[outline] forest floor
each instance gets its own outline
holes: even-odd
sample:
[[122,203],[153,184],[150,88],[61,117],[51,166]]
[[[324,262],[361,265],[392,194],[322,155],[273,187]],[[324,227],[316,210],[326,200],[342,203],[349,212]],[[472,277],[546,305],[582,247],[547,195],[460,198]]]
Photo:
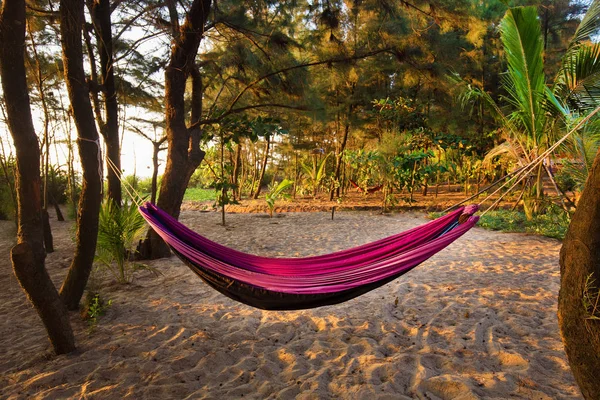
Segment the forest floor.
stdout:
[[[494,232],[476,227],[452,245],[401,278],[346,303],[309,310],[288,312],[263,311],[234,302],[209,288],[176,258],[148,262],[160,275],[141,270],[130,285],[119,285],[109,276],[95,273],[91,282],[110,305],[93,328],[75,312],[71,317],[79,348],[76,354],[53,356],[40,321],[12,274],[8,253],[14,241],[14,223],[0,222],[0,360],[0,398],[111,398],[310,399],[475,399],[480,398],[581,399],[569,368],[558,329],[556,314],[560,275],[558,261],[560,241],[537,236]],[[377,204],[352,203],[347,198],[331,220],[331,204],[293,206],[284,202],[273,219],[261,213],[227,213],[227,226],[221,226],[219,212],[198,212],[202,205],[187,203],[181,215],[182,222],[212,239],[239,250],[269,256],[303,256],[326,253],[372,241],[426,222],[422,210],[381,214]],[[57,287],[66,274],[73,252],[73,223],[52,221],[56,251],[47,257],[47,267]],[[261,201],[245,203],[238,211],[259,211]],[[282,213],[285,204],[295,210],[313,209],[323,211]]]
[[[274,213],[303,212],[313,212],[318,211],[331,212],[333,207],[338,211],[383,211],[383,193],[379,191],[374,193],[366,193],[359,192],[355,189],[351,189],[338,200],[329,201],[329,193],[321,193],[316,196],[298,196],[288,199],[281,199],[275,202]],[[412,201],[407,193],[399,193],[394,195],[394,203],[387,205],[386,211],[413,211],[417,210],[434,211],[441,211],[464,200],[468,197],[459,185],[454,185],[448,190],[445,186],[439,189],[438,194],[435,193],[435,188],[431,188],[425,197],[420,191],[414,193]],[[258,200],[243,199],[237,204],[226,205],[226,211],[233,213],[268,213],[268,207],[263,194]],[[182,207],[186,210],[215,210],[214,201],[186,201]]]

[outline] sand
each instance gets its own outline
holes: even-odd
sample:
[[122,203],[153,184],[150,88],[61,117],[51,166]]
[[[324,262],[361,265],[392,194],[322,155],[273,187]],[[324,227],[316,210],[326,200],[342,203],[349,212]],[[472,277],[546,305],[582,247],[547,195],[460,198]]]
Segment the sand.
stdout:
[[[13,240],[14,224],[0,221],[0,317],[0,398],[105,398],[308,399],[478,399],[579,399],[580,395],[569,368],[559,334],[556,313],[559,286],[558,241],[529,235],[498,233],[476,228],[415,270],[385,286],[346,303],[305,311],[283,312],[261,311],[232,301],[209,288],[176,258],[149,263],[163,274],[157,277],[147,271],[138,272],[132,285],[119,285],[106,276],[93,278],[104,299],[113,301],[92,331],[76,312],[71,318],[80,350],[74,354],[53,357],[41,323],[13,276],[7,255]],[[270,219],[260,214],[227,214],[228,227],[219,226],[220,214],[213,212],[183,211],[182,221],[213,239],[234,248],[268,256],[303,256],[330,252],[368,242],[425,222],[424,214],[410,213],[383,215],[374,212],[338,212],[332,222],[330,213],[287,213]],[[47,266],[57,285],[64,278],[72,255],[72,222],[53,222],[56,252],[47,256]]]

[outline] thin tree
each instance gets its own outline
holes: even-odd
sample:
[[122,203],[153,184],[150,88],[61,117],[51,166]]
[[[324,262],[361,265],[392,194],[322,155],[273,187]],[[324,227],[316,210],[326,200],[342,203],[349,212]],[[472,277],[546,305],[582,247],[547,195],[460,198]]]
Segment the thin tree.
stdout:
[[152,143],[153,147],[153,154],[152,158],[153,162],[153,170],[151,184],[151,203],[155,204],[157,195],[158,183],[159,155],[160,152],[166,150],[166,148],[162,146],[168,137],[164,136],[157,138],[156,131],[157,126],[162,124],[149,121],[143,121],[146,122],[152,123],[154,130],[154,139],[152,138],[143,131],[134,125],[129,123],[129,126],[133,129],[141,136]]
[[41,207],[40,150],[32,119],[24,59],[26,17],[24,0],[5,0],[0,11],[0,75],[6,106],[7,120],[16,151],[17,171],[18,221],[17,245],[11,249],[11,257],[15,274],[20,284],[42,319],[55,352],[59,354],[67,353],[75,350],[75,341],[66,309],[45,268],[45,255]]
[[257,185],[256,190],[253,195],[253,199],[258,199],[261,192],[262,187],[262,183],[265,173],[268,160],[271,141],[271,135],[267,134],[265,137],[265,147],[263,157],[259,174],[257,180]]
[[39,95],[43,113],[43,138],[42,142],[45,149],[42,153],[43,179],[42,213],[44,232],[44,237],[46,252],[50,253],[54,252],[53,238],[49,221],[48,206],[48,182],[49,170],[50,140],[49,129],[50,119],[50,115],[46,97],[46,91],[44,87],[44,78],[36,43],[30,28],[28,24],[28,32],[31,42],[31,48],[35,62],[35,70],[33,74],[35,78],[35,83]]
[[99,213],[102,198],[101,193],[102,178],[101,161],[101,149],[98,132],[95,123],[89,95],[89,88],[85,78],[83,66],[82,29],[84,18],[84,3],[79,0],[61,0],[60,5],[60,26],[65,78],[74,119],[78,134],[78,145],[83,174],[83,178],[77,218],[76,247],[74,257],[67,276],[60,290],[61,297],[70,310],[77,310],[90,274],[95,254],[97,238]]
[[[94,53],[87,37],[88,32],[86,32],[86,42],[91,65],[92,79],[92,94],[95,106],[96,119],[102,135],[106,144],[106,162],[115,168],[107,168],[107,178],[108,184],[107,197],[113,200],[115,204],[120,205],[122,200],[121,185],[121,163],[119,133],[118,108],[117,94],[115,80],[115,72],[111,14],[112,10],[110,0],[93,0],[87,2],[91,17],[100,59],[100,75],[97,76]],[[98,97],[100,91],[103,95],[103,107],[100,106],[100,101]],[[89,26],[85,25],[87,30]],[[104,109],[104,115],[101,114]]]

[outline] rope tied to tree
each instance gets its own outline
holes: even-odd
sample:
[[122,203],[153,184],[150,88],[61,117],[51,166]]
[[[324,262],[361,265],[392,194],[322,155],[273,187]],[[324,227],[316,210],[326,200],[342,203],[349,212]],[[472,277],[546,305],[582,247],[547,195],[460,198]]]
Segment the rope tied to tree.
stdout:
[[[95,144],[97,148],[98,168],[98,173],[100,181],[101,183],[103,180],[103,164],[102,160],[103,160],[101,147],[100,138],[94,140],[81,137],[76,138],[78,141],[87,142]],[[103,193],[103,188],[101,184],[101,193]]]
[[127,193],[136,206],[141,207],[143,204],[143,197],[130,183],[123,179],[118,169],[114,163],[110,158],[107,158],[107,164],[113,171],[117,177],[117,178],[122,184],[124,189]]

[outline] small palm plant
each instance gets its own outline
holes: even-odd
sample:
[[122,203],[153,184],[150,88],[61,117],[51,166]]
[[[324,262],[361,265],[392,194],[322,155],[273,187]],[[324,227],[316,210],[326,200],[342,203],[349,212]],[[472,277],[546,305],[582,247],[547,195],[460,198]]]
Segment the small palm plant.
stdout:
[[312,165],[304,164],[303,162],[302,167],[308,179],[309,183],[313,190],[313,197],[316,197],[319,186],[325,177],[326,173],[326,166],[327,160],[332,153],[328,153],[319,163],[316,162]]
[[135,251],[135,247],[140,239],[144,236],[146,229],[145,221],[139,213],[135,204],[124,204],[120,207],[116,206],[112,200],[108,199],[103,204],[100,211],[97,247],[95,260],[100,268],[106,269],[120,283],[130,283],[133,279],[133,275],[136,270],[145,269],[155,272],[157,271],[143,264],[132,262],[129,257]]
[[269,215],[272,219],[275,202],[280,198],[288,198],[291,196],[284,191],[294,183],[290,179],[285,179],[277,185],[273,185],[265,196],[265,200],[269,208]]

